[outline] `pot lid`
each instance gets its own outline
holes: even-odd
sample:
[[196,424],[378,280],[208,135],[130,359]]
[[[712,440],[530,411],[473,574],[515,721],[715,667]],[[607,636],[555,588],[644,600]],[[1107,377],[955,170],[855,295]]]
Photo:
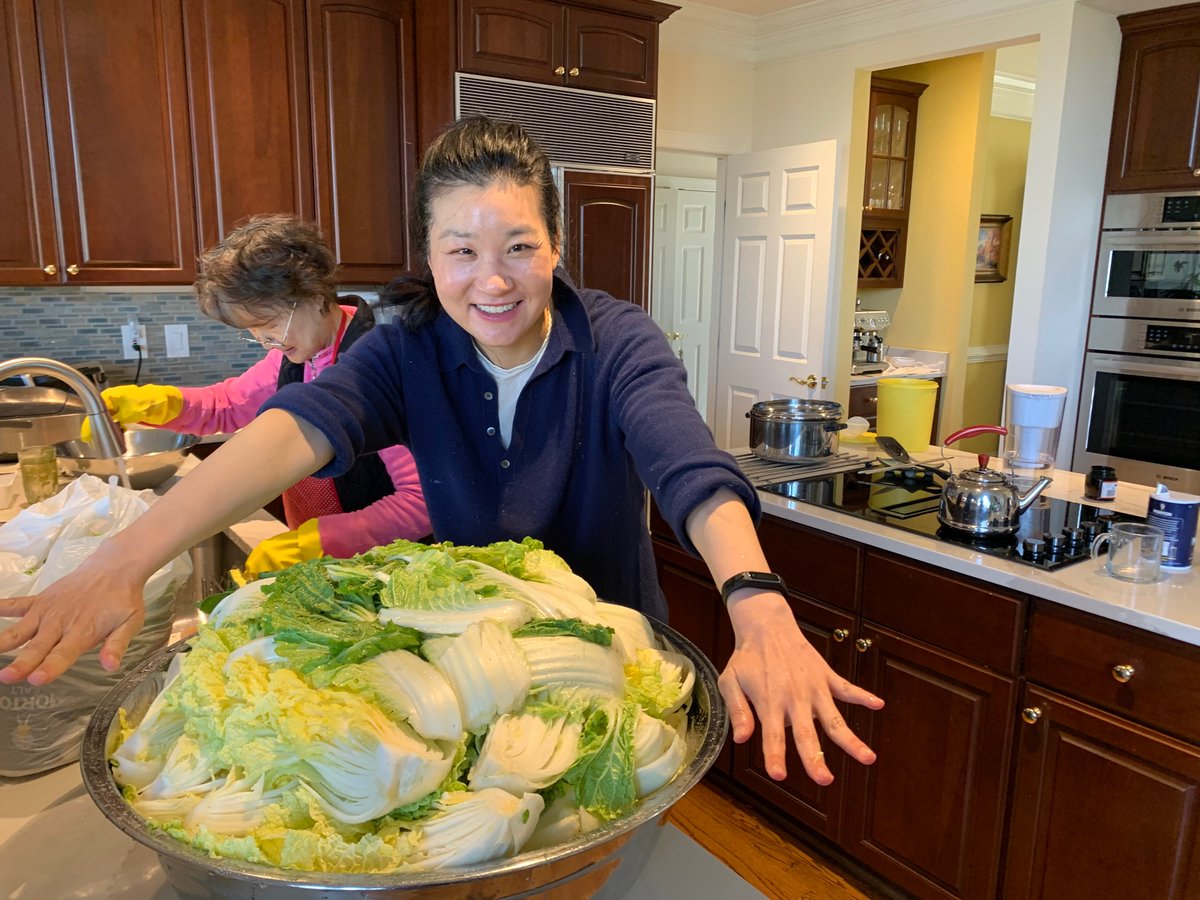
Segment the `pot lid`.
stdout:
[[751,415],[756,418],[771,420],[792,421],[839,421],[842,415],[842,405],[838,402],[810,399],[797,399],[785,398],[755,403],[751,409]]
[[1008,480],[1006,476],[1001,472],[987,468],[980,467],[969,469],[964,471],[957,477],[961,480],[970,482],[974,484],[991,486],[992,485],[1007,484]]

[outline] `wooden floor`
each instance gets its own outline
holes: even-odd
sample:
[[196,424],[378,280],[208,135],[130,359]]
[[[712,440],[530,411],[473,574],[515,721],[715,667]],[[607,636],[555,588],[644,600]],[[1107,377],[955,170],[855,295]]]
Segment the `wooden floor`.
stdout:
[[670,809],[669,821],[706,849],[718,857],[741,877],[768,897],[777,900],[874,900],[877,896],[868,887],[756,812],[751,806],[719,789],[706,779],[692,789]]

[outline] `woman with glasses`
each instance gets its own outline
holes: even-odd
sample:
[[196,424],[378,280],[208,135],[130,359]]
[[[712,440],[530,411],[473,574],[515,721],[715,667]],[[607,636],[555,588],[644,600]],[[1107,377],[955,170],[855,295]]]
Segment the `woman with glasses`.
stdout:
[[720,679],[737,743],[748,741],[759,717],[766,771],[784,779],[788,727],[806,772],[820,785],[832,782],[817,729],[862,764],[876,756],[848,727],[834,700],[878,710],[884,702],[837,675],[801,633],[779,577],[770,574],[752,520],[761,512],[756,493],[729,454],[717,448],[686,387],[686,372],[656,325],[639,307],[595,290],[575,289],[560,268],[560,198],[544,151],[515,123],[473,117],[456,123],[427,149],[417,180],[413,220],[414,255],[426,265],[420,276],[395,280],[385,293],[398,310],[397,322],[372,330],[340,364],[310,385],[289,385],[269,400],[261,416],[186,478],[128,529],[112,538],[80,567],[35,598],[0,600],[0,615],[25,617],[0,635],[0,653],[27,641],[0,681],[50,682],[85,649],[99,643],[101,664],[114,669],[140,622],[140,586],[161,563],[251,510],[283,482],[309,472],[341,473],[364,451],[400,441],[419,461],[436,538],[469,545],[532,536],[556,552],[603,597],[663,618],[666,612],[646,520],[646,490],[686,547],[704,559],[727,604],[736,647]]
[[[358,297],[353,305],[338,304],[335,280],[336,262],[315,226],[289,215],[256,216],[237,228],[202,256],[195,288],[200,308],[208,317],[245,331],[239,338],[268,350],[264,358],[240,375],[206,387],[178,387],[163,385],[121,386],[103,391],[103,399],[115,419],[122,424],[140,423],[198,435],[237,431],[254,419],[263,403],[284,385],[312,380],[374,326],[371,309]],[[333,478],[305,478],[283,491],[284,514],[290,531],[262,542],[248,557],[245,573],[250,577],[319,555],[346,557],[401,537],[418,540],[430,535],[430,523],[413,457],[406,448],[394,446],[360,457],[347,472]]]

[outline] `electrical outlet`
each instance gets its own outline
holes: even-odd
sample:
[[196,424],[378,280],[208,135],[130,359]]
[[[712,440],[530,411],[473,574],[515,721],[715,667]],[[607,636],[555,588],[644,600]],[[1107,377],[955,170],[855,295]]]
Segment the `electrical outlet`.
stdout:
[[124,359],[138,359],[139,351],[134,345],[135,338],[140,347],[142,358],[149,358],[146,326],[137,324],[132,323],[121,326],[121,335],[122,353]]

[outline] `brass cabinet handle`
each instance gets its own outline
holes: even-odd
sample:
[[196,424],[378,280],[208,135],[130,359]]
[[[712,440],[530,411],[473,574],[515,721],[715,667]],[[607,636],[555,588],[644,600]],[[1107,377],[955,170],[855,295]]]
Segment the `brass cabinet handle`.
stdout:
[[872,645],[872,640],[868,638],[858,638],[855,643],[856,649],[860,652],[866,652]]
[[1194,169],[1193,172],[1194,177],[1200,177],[1200,167]]
[[844,628],[837,628],[832,631],[832,637],[837,642],[843,642],[850,634],[849,630]]
[[565,67],[560,65],[554,69],[554,74],[560,76],[564,75],[566,71]]
[[572,67],[567,74],[572,77],[576,77],[580,75],[580,69],[577,67]]
[[57,274],[57,268],[55,264],[47,264],[43,269],[44,273],[50,276],[53,276]]
[[1130,681],[1134,675],[1136,670],[1133,666],[1125,664],[1114,665],[1111,671],[1114,679],[1121,683],[1126,683]]
[[1030,725],[1036,724],[1042,716],[1043,712],[1039,707],[1028,707],[1023,709],[1021,715],[1024,722]]
[[66,270],[69,275],[77,275],[80,271],[78,266],[74,264],[69,264]]

